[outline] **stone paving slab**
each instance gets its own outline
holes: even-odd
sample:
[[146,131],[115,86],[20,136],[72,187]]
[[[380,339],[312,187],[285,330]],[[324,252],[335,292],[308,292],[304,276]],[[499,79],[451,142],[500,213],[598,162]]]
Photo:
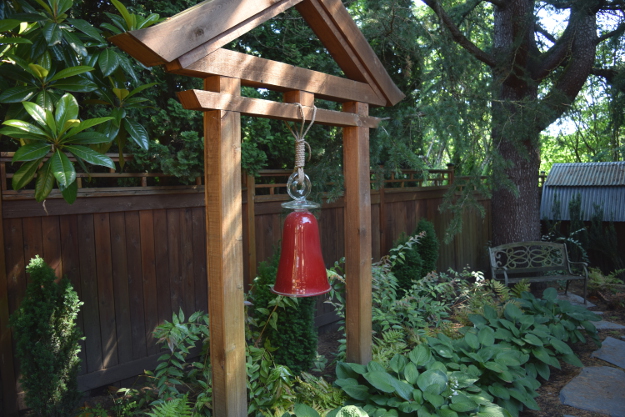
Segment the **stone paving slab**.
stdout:
[[587,301],[587,304],[584,304],[584,298],[581,296],[579,296],[570,292],[569,291],[566,295],[562,292],[563,293],[559,293],[557,298],[563,300],[568,300],[571,304],[576,305],[582,306],[588,308],[594,307],[597,306],[589,301]]
[[595,357],[603,360],[618,366],[625,369],[625,342],[611,337],[607,337],[602,343],[602,347],[591,354],[591,357]]
[[580,409],[595,412],[607,414],[613,417],[625,417],[625,372],[619,369],[606,366],[600,367],[589,367],[583,368],[579,375],[574,378],[560,391],[560,401],[564,404]]
[[593,322],[593,323],[598,330],[621,330],[625,329],[625,326],[615,323],[610,322],[608,321],[602,320],[597,322]]

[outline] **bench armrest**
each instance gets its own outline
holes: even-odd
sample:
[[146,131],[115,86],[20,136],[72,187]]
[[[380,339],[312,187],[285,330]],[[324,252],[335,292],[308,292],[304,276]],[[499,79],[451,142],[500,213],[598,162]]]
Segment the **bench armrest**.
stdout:
[[578,265],[582,266],[586,280],[588,277],[588,273],[587,269],[588,263],[586,262],[570,262],[569,260],[569,273],[573,274],[572,273],[571,269],[570,271],[570,266],[573,265]]

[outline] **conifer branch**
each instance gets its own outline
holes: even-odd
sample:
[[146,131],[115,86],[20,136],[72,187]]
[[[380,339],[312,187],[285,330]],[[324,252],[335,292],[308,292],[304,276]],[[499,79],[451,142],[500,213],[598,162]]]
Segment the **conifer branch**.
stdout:
[[424,0],[424,3],[432,9],[444,25],[450,32],[455,42],[461,46],[477,59],[492,68],[495,67],[496,63],[495,58],[482,50],[465,36],[462,33],[456,24],[454,23],[450,17],[441,6],[438,0]]

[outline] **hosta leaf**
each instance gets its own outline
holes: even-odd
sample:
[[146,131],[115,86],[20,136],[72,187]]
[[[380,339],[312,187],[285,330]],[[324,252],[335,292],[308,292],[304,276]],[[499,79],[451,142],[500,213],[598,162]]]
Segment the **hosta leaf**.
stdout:
[[478,412],[476,416],[479,417],[506,417],[510,415],[508,413],[504,414],[504,410],[501,408],[495,405],[491,405],[489,406],[481,407],[479,412]]
[[486,304],[483,309],[485,317],[490,320],[496,320],[498,317],[496,310],[490,305]]
[[501,364],[508,366],[520,366],[521,362],[517,356],[510,352],[502,352],[498,354],[497,354],[495,358],[495,361]]
[[309,406],[304,404],[298,403],[299,404],[295,404],[294,409],[295,415],[299,417],[299,416],[304,417],[319,417],[319,413]]
[[471,322],[477,326],[484,325],[488,323],[488,322],[484,316],[476,314],[470,314],[468,317]]
[[68,187],[71,183],[75,181],[76,175],[75,169],[72,163],[66,155],[62,151],[57,149],[53,156],[50,159],[51,166],[52,170],[54,176],[58,182],[62,187]]
[[510,398],[510,394],[507,388],[506,388],[502,385],[498,383],[493,383],[495,384],[491,384],[488,388],[488,391],[494,396],[503,399],[508,399]]
[[395,392],[402,398],[408,401],[412,400],[412,394],[413,386],[403,381],[401,381],[395,378],[391,378],[391,383],[395,389]]
[[551,346],[559,353],[564,355],[573,354],[572,350],[568,344],[562,341],[552,337],[550,341]]
[[448,379],[446,374],[439,370],[427,370],[419,375],[417,380],[417,384],[420,389],[425,392],[429,387],[435,387],[434,392],[439,394],[446,388]]
[[402,355],[398,354],[395,354],[389,363],[390,368],[396,373],[398,374],[403,370],[407,363],[408,359]]
[[[336,372],[337,378],[342,379],[340,380],[351,379],[357,379],[359,374],[354,371],[351,367],[349,363],[341,362],[339,362],[336,367]],[[337,383],[338,385],[338,380]]]
[[477,408],[477,403],[462,394],[458,393],[458,394],[451,397],[452,401],[450,408],[458,412],[468,412]]
[[411,384],[414,385],[417,383],[417,379],[419,375],[419,372],[416,365],[412,362],[409,362],[404,369],[404,376],[407,381]]
[[15,153],[11,161],[29,161],[38,160],[46,156],[51,149],[51,145],[46,142],[37,142],[20,147]]
[[562,355],[562,360],[574,366],[581,367],[583,367],[583,363],[580,360],[575,354],[571,352],[570,354],[566,354]]
[[13,176],[12,181],[12,186],[14,190],[18,190],[22,188],[32,181],[39,165],[42,161],[42,159],[31,161],[22,164],[22,165]]
[[369,397],[368,388],[362,385],[351,385],[342,387],[343,391],[348,395],[353,398],[357,400],[364,401]]
[[15,103],[24,102],[32,98],[36,94],[38,90],[36,87],[26,86],[21,86],[17,87],[8,88],[0,94],[0,103]]
[[[532,349],[532,352],[535,357],[541,361],[546,364],[551,365],[559,369],[559,364],[557,360],[553,357],[551,352],[547,349],[544,347],[539,347]],[[554,363],[555,360],[555,365]]]
[[390,393],[394,393],[395,389],[392,382],[393,377],[387,373],[383,371],[372,371],[374,372],[369,372],[363,375],[366,380],[375,388],[383,392]]
[[444,398],[440,395],[428,392],[424,392],[423,394],[423,398],[433,406],[437,408],[441,407],[444,403]]
[[44,163],[41,169],[38,170],[37,174],[37,178],[35,188],[35,198],[37,202],[41,202],[47,198],[51,191],[53,187],[55,179],[51,166],[50,159]]
[[468,346],[473,349],[476,350],[480,347],[480,343],[476,334],[470,331],[465,334],[464,339]]
[[423,366],[427,364],[432,358],[431,353],[427,346],[422,344],[414,348],[409,354],[409,358],[415,365],[419,366]]
[[527,333],[523,338],[523,340],[532,345],[537,346],[543,346],[543,344],[542,340],[533,334],[531,333]]
[[517,320],[523,316],[522,312],[516,305],[512,303],[508,303],[504,309],[504,314],[509,320],[513,322]]
[[496,362],[486,362],[484,365],[486,368],[498,373],[501,373],[508,370],[507,366],[504,365]]
[[479,331],[478,335],[478,339],[480,343],[484,346],[490,346],[494,344],[494,330],[490,327],[484,327]]

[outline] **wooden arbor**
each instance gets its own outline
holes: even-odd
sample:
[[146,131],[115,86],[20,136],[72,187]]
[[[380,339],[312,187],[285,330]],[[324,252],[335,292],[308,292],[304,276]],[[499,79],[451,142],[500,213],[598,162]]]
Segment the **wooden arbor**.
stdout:
[[[346,216],[345,242],[347,286],[346,307],[347,361],[365,363],[371,359],[371,213],[369,175],[369,128],[377,127],[379,120],[368,115],[368,106],[392,106],[405,97],[394,84],[340,0],[209,0],[201,3],[155,26],[115,36],[111,41],[147,66],[164,65],[167,71],[204,79],[204,90],[180,91],[179,96],[184,108],[204,111],[206,210],[211,362],[213,366],[213,386],[214,412],[216,416],[245,416],[247,412],[244,327],[241,174],[240,154],[241,148],[240,114],[292,121],[300,120],[298,104],[302,104],[307,121],[311,119],[315,97],[342,103],[343,112],[318,109],[315,123],[343,127]],[[292,7],[296,7],[344,72],[347,78],[333,76],[223,49],[223,45]],[[240,97],[241,85],[265,88],[284,92],[284,103]]]

